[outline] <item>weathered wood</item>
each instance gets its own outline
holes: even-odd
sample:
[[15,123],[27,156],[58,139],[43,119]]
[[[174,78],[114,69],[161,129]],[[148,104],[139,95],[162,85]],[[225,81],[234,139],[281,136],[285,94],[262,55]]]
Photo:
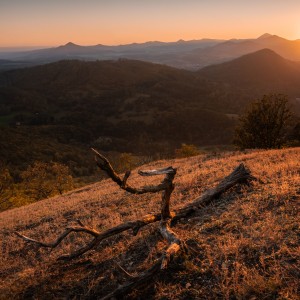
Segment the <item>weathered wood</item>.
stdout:
[[26,236],[19,233],[18,231],[14,233],[25,241],[29,242],[34,243],[42,247],[51,248],[56,248],[62,241],[65,238],[72,232],[82,232],[86,233],[95,237],[90,243],[74,252],[72,254],[64,255],[58,258],[66,260],[70,259],[75,258],[94,248],[104,240],[110,237],[131,229],[136,236],[140,228],[160,220],[162,215],[159,214],[155,215],[146,215],[142,218],[138,220],[134,221],[130,221],[109,229],[103,232],[99,232],[94,229],[88,228],[82,225],[82,222],[80,227],[68,227],[54,242],[48,243],[39,241]]
[[173,181],[176,174],[176,169],[173,169],[172,167],[172,172],[168,173],[167,173],[166,177],[163,182],[165,186],[165,188],[162,194],[162,199],[161,212],[162,220],[167,220],[165,219],[171,218],[170,205],[170,198],[175,186],[174,187]]
[[137,276],[132,276],[125,270],[123,270],[131,280],[127,283],[119,287],[114,291],[101,299],[108,299],[125,294],[154,276],[160,270],[166,268],[172,258],[182,250],[184,244],[176,234],[170,227],[175,224],[180,219],[190,217],[197,211],[219,197],[225,192],[237,184],[243,184],[255,179],[247,168],[241,164],[231,173],[226,177],[214,188],[210,189],[186,206],[171,213],[170,208],[170,203],[171,195],[174,189],[174,185],[173,181],[177,171],[172,167],[157,170],[143,171],[139,171],[140,176],[146,176],[165,175],[164,180],[156,186],[147,186],[138,189],[126,184],[130,175],[130,171],[126,172],[123,179],[116,173],[108,160],[103,155],[92,149],[96,156],[96,161],[99,168],[107,173],[107,175],[123,189],[131,193],[135,194],[154,193],[163,191],[162,196],[161,211],[159,214],[147,215],[138,220],[126,222],[103,232],[99,232],[95,229],[84,226],[81,221],[77,220],[78,226],[68,227],[53,243],[48,243],[39,241],[16,232],[19,237],[28,242],[34,243],[42,247],[55,248],[72,232],[82,232],[92,236],[93,238],[90,243],[70,254],[63,255],[58,259],[71,259],[80,256],[98,245],[105,239],[131,229],[135,236],[141,228],[149,224],[160,221],[159,230],[162,236],[168,243],[167,247],[160,258],[155,262],[153,266]]
[[203,207],[207,205],[213,201],[218,198],[224,193],[234,186],[238,184],[249,184],[252,180],[257,180],[251,173],[249,169],[245,167],[242,162],[239,166],[234,169],[234,171],[227,176],[215,187],[206,191],[200,196],[195,199],[189,204],[175,212],[175,214],[172,220],[172,225],[174,225],[179,219],[186,218],[190,216]]
[[161,268],[162,260],[163,262],[163,257],[161,257],[148,269],[143,272],[132,280],[120,286],[112,292],[108,294],[99,300],[105,300],[114,299],[115,297],[119,297],[127,294],[135,288],[136,288],[153,278],[153,276],[159,272]]
[[145,186],[141,188],[135,188],[126,183],[131,173],[129,171],[125,173],[125,175],[123,179],[120,178],[120,177],[115,171],[106,157],[105,157],[96,150],[92,148],[92,150],[96,155],[95,160],[97,165],[101,170],[105,171],[107,175],[123,189],[133,194],[158,193],[157,192],[162,192],[165,188],[165,186],[164,182],[155,186],[149,185],[151,186]]
[[165,185],[165,189],[162,195],[162,204],[160,218],[161,216],[160,227],[159,225],[160,232],[164,239],[166,239],[168,243],[168,246],[158,261],[150,268],[134,278],[130,281],[121,286],[116,289],[111,293],[102,298],[102,300],[109,299],[123,295],[127,293],[134,288],[142,284],[153,277],[157,273],[162,269],[166,268],[172,257],[173,257],[180,251],[181,247],[181,241],[173,231],[169,227],[171,216],[169,207],[170,203],[170,198],[171,194],[174,189],[173,179],[174,179],[176,173],[176,169],[170,168],[160,170],[156,170],[144,172],[144,176],[150,176],[164,174],[168,174],[164,180]]
[[78,227],[67,227],[63,234],[60,235],[57,239],[57,240],[51,243],[45,243],[31,238],[21,234],[19,232],[15,232],[17,236],[21,237],[23,240],[34,243],[42,247],[50,248],[54,248],[58,246],[62,241],[65,238],[72,232],[83,232],[91,235],[95,237],[97,237],[100,233],[94,229],[80,226],[81,227],[76,226]]
[[175,169],[171,166],[166,168],[155,170],[157,169],[152,170],[142,171],[138,171],[138,174],[142,176],[152,176],[156,175],[171,174],[176,173],[176,169]]
[[165,269],[170,261],[172,257],[174,257],[181,249],[182,242],[176,234],[176,233],[171,230],[170,227],[170,219],[166,219],[168,220],[161,220],[160,225],[160,232],[163,237],[168,241],[168,248],[167,248],[162,256],[161,269]]
[[[28,242],[36,243],[38,246],[53,248],[57,247],[64,238],[72,232],[79,232],[79,230],[95,237],[89,244],[71,254],[62,256],[58,259],[70,259],[75,258],[94,248],[105,239],[128,230],[131,230],[135,236],[141,228],[147,225],[161,220],[161,213],[157,213],[159,214],[147,215],[138,220],[126,222],[117,226],[100,233],[94,229],[88,228],[79,223],[80,227],[68,227],[65,232],[57,238],[57,240],[51,243],[41,242],[16,232],[16,234],[24,240]],[[173,225],[179,220],[183,218],[192,217],[193,214],[219,197],[225,192],[238,183],[246,183],[247,181],[255,179],[245,167],[241,164],[229,175],[222,180],[216,187],[209,190],[199,197],[195,199],[189,204],[182,208],[171,213],[172,216],[171,225]],[[164,213],[167,215],[170,213],[166,212]]]

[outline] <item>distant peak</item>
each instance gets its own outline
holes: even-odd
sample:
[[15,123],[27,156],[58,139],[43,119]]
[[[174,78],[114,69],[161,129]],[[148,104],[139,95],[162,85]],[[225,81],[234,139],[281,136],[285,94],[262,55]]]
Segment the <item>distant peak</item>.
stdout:
[[262,35],[257,38],[258,39],[264,39],[274,36],[272,34],[266,33]]
[[268,48],[263,48],[265,49],[261,49],[255,52],[250,53],[245,55],[246,56],[253,56],[257,55],[255,56],[266,55],[271,56],[282,57],[274,51]]
[[68,47],[77,47],[79,46],[71,42],[69,42],[63,46]]
[[242,56],[241,57],[236,59],[237,60],[253,59],[258,59],[267,60],[265,59],[276,61],[280,61],[285,59],[272,50],[267,48],[265,48]]

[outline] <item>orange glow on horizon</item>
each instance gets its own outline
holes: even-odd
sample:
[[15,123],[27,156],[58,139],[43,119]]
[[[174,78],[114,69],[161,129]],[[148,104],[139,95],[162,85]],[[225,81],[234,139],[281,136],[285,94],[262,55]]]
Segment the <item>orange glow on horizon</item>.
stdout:
[[260,0],[254,0],[246,4],[236,0],[229,0],[224,3],[217,0],[212,0],[207,3],[202,1],[188,0],[184,1],[174,0],[154,0],[147,2],[132,0],[123,1],[119,0],[104,1],[100,0],[72,1],[63,0],[59,1],[46,1],[30,0],[26,1],[16,0],[4,0],[0,5],[0,47],[37,46],[57,46],[71,42],[81,45],[94,45],[98,44],[113,45],[154,41],[172,42],[180,39],[187,40],[206,38],[220,39],[243,38],[255,38],[267,32],[292,40],[300,38],[300,23],[298,13],[300,9],[300,0],[287,0],[283,1],[275,0],[266,0],[263,5]]

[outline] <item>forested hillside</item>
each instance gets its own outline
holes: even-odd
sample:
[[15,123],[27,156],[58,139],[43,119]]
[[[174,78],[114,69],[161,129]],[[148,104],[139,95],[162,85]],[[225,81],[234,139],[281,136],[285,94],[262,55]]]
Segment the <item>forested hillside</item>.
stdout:
[[112,151],[132,153],[136,155],[157,157],[174,155],[174,150],[184,143],[198,146],[231,144],[233,132],[239,114],[243,112],[248,103],[268,92],[282,92],[289,96],[291,103],[298,104],[294,111],[299,110],[300,103],[296,98],[300,95],[299,72],[298,64],[286,60],[269,50],[263,50],[225,64],[208,67],[198,72],[181,70],[162,65],[130,60],[88,62],[70,60],[34,67],[0,73],[0,155],[15,177],[31,163],[35,161],[56,161],[69,165],[75,177],[93,175],[92,159],[88,150],[92,145],[103,151]]
[[[61,61],[57,63],[26,69],[1,73],[0,92],[1,114],[0,118],[2,135],[0,153],[10,164],[21,165],[38,158],[58,160],[65,163],[76,162],[79,155],[93,145],[106,151],[132,152],[136,154],[148,154],[173,152],[175,148],[183,142],[201,145],[221,143],[229,143],[234,122],[224,114],[241,110],[243,105],[239,103],[238,93],[221,85],[217,86],[213,83],[196,77],[193,73],[159,65],[135,61],[100,62]],[[86,158],[79,163],[84,166]]]

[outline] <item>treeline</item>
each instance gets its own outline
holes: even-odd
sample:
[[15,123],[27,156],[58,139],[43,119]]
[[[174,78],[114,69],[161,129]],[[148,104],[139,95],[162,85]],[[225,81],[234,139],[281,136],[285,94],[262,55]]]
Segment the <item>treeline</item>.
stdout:
[[34,162],[35,163],[19,174],[19,180],[17,181],[13,178],[7,166],[2,164],[0,167],[0,211],[2,211],[10,208],[24,205],[45,198],[59,194],[74,188],[74,182],[69,169],[67,166],[57,163]]
[[[0,166],[0,211],[2,211],[34,202],[60,194],[84,185],[88,182],[95,181],[103,178],[103,174],[98,171],[90,174],[87,178],[74,175],[70,167],[64,164],[52,161],[48,162],[36,161],[24,170],[17,173],[11,171],[9,166],[2,163]],[[118,172],[122,172],[133,169],[137,166],[148,162],[154,159],[153,157],[138,157],[128,153],[121,153],[111,152],[106,154],[113,163],[115,168]]]
[[[12,208],[28,204],[63,193],[82,186],[89,182],[94,182],[105,177],[95,166],[94,160],[90,156],[90,159],[94,166],[94,170],[85,177],[76,175],[68,165],[52,161],[48,162],[36,161],[27,167],[25,170],[17,172],[12,172],[10,166],[2,163],[0,166],[0,212]],[[162,159],[163,155],[159,154],[152,156],[137,156],[130,153],[106,152],[105,154],[113,164],[115,170],[120,173],[127,171],[154,160]],[[180,158],[197,155],[202,153],[195,145],[187,144],[182,144],[172,155]]]

